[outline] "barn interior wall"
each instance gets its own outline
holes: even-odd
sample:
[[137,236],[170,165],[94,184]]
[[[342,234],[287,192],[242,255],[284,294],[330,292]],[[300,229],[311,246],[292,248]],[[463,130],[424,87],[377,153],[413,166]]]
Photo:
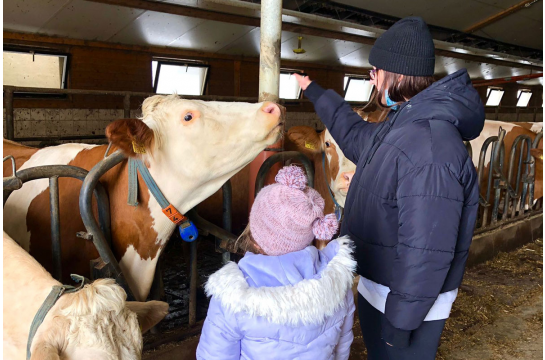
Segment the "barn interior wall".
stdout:
[[[45,48],[69,54],[68,87],[72,89],[128,91],[152,93],[151,62],[154,56],[203,61],[210,66],[209,75],[205,95],[255,97],[258,93],[259,59],[190,52],[170,49],[164,53],[158,48],[132,50],[123,46],[107,48],[92,45],[80,44],[76,45],[59,38],[48,38],[48,42],[5,39],[5,44]],[[108,123],[123,116],[123,98],[119,96],[70,95],[62,99],[14,99],[15,137],[51,137],[67,135],[95,135],[103,133]],[[348,73],[367,74],[367,69],[325,66],[318,64],[289,61],[282,61],[282,67],[292,69],[302,70],[325,88],[331,88],[342,95],[344,76]],[[306,125],[319,129],[323,127],[315,113],[312,104],[308,103],[285,104],[287,111],[287,126]],[[487,109],[487,118],[511,121],[516,121],[516,110],[512,108],[501,108],[498,115],[495,109]],[[516,106],[517,90],[522,87],[515,84],[503,84],[505,92],[501,106]],[[542,121],[542,108],[535,115],[520,109],[519,121]],[[531,86],[533,94],[529,106],[541,105],[543,91],[541,86]],[[131,101],[132,114],[136,115],[144,98],[133,97]],[[480,87],[479,91],[483,100],[486,101],[486,87]]]

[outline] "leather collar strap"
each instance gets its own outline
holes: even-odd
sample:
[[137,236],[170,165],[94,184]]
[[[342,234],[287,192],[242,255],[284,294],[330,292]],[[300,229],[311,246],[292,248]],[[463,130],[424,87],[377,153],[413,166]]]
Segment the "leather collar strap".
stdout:
[[71,274],[72,279],[77,282],[81,282],[80,286],[76,287],[68,285],[56,285],[52,287],[52,289],[42,304],[42,305],[36,314],[34,318],[30,328],[29,335],[27,343],[26,359],[29,360],[31,357],[31,352],[30,350],[33,339],[39,327],[44,320],[47,314],[61,296],[65,293],[72,293],[77,291],[81,289],[84,285],[89,283],[89,280],[82,276],[74,274]]
[[338,203],[335,198],[330,188],[326,171],[325,164],[325,152],[322,152],[322,165],[324,173],[324,177],[329,194],[335,205],[335,214],[337,221],[341,222],[340,221],[342,217],[343,212],[342,208]]

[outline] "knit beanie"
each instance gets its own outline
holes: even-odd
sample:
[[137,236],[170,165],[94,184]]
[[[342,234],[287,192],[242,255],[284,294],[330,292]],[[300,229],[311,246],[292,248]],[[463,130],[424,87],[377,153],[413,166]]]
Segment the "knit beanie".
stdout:
[[255,200],[250,215],[250,229],[253,239],[264,251],[267,255],[276,256],[301,250],[310,245],[314,238],[321,240],[331,240],[338,230],[338,222],[333,214],[324,216],[323,212],[325,204],[324,200],[317,191],[307,186],[307,180],[304,171],[296,166],[287,166],[280,170],[275,179],[276,183],[265,187],[260,191]]
[[418,17],[408,17],[398,21],[377,39],[370,52],[369,63],[379,69],[394,73],[412,76],[433,76],[435,64],[435,51],[433,39],[426,24],[422,18]]

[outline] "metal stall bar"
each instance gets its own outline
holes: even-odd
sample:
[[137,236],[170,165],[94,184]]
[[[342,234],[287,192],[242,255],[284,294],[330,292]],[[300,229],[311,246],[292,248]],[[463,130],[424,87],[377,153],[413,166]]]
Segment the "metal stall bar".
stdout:
[[[222,221],[224,230],[230,233],[232,232],[232,188],[231,181],[229,180],[222,186],[223,204],[223,214]],[[223,264],[229,263],[230,259],[230,252],[223,250],[222,253],[222,260]],[[216,247],[220,249],[221,240],[216,237]]]
[[288,160],[295,160],[301,162],[304,166],[307,177],[308,182],[308,186],[314,187],[314,167],[311,161],[303,154],[299,152],[295,151],[289,151],[285,152],[282,152],[275,154],[267,159],[263,164],[260,169],[257,176],[255,184],[255,196],[257,196],[258,192],[263,188],[266,176],[269,171],[273,165],[279,162],[284,162]]
[[[480,203],[484,210],[483,213],[482,224],[478,227],[485,227],[488,219],[488,212],[487,208],[490,207],[489,199],[490,195],[491,180],[492,172],[493,156],[495,152],[493,147],[491,154],[490,164],[489,169],[489,178],[487,187],[486,192],[486,196],[484,197],[480,194]],[[487,150],[491,143],[497,143],[499,139],[498,136],[492,136],[485,140],[480,152],[478,170],[478,180],[481,185],[484,174],[485,160]]]
[[[58,197],[58,179],[61,177],[71,177],[83,181],[88,173],[85,169],[68,165],[50,165],[44,166],[34,167],[18,171],[14,176],[4,178],[3,185],[3,202],[4,206],[12,192],[21,188],[25,182],[41,179],[49,179],[50,193],[51,228],[52,244],[53,270],[53,275],[57,280],[61,281],[62,275],[62,257],[60,237],[60,224],[59,217],[60,211]],[[100,227],[103,231],[108,233],[107,239],[110,239],[110,224],[109,201],[105,190],[99,183],[94,192],[98,207]],[[97,249],[102,257],[100,249]],[[8,156],[4,160],[12,157]]]
[[[518,168],[517,177],[515,183],[515,187],[514,191],[507,191],[505,198],[504,208],[502,216],[502,220],[506,220],[510,217],[514,217],[518,197],[519,187],[521,175],[521,169],[523,153],[522,150],[519,156]],[[513,171],[514,167],[516,150],[521,139],[520,137],[517,137],[513,143],[510,154],[510,158],[508,167],[507,172],[507,184],[510,189],[513,178]],[[509,206],[511,201],[510,197],[514,198],[513,199],[513,214],[509,217]]]
[[107,246],[108,242],[106,237],[102,231],[93,215],[92,200],[92,193],[99,183],[100,177],[109,170],[126,159],[125,155],[119,151],[115,152],[98,163],[89,171],[83,182],[79,198],[80,214],[87,231],[83,236],[92,240],[100,255],[105,266],[101,268],[114,278],[118,284],[122,286],[125,290],[129,299],[134,299],[133,293],[122,272],[110,246]]

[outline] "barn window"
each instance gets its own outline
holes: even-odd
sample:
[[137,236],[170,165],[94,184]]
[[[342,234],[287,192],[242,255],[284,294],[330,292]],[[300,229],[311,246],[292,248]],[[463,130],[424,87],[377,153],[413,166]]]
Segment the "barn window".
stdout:
[[279,93],[279,97],[283,99],[299,99],[301,94],[301,89],[293,73],[299,73],[302,71],[283,69],[281,69],[280,76]]
[[487,91],[487,97],[486,106],[499,106],[504,93],[504,90],[500,88],[493,88],[489,87]]
[[201,63],[191,62],[184,62],[158,59],[152,61],[152,83],[155,93],[166,94],[192,95],[199,96],[204,94],[209,66]]
[[345,97],[344,97],[346,101],[365,102],[369,101],[371,95],[374,87],[370,80],[360,76],[350,75],[344,76],[344,89]]
[[[64,89],[66,86],[67,63],[68,55],[25,50],[18,50],[4,49],[3,54],[3,85],[7,85],[21,87],[27,87],[51,89]],[[41,93],[30,93],[16,92],[15,95],[34,96],[43,96],[47,92]]]
[[532,92],[529,90],[519,90],[517,94],[518,99],[517,103],[517,107],[527,107],[529,102],[532,95]]

